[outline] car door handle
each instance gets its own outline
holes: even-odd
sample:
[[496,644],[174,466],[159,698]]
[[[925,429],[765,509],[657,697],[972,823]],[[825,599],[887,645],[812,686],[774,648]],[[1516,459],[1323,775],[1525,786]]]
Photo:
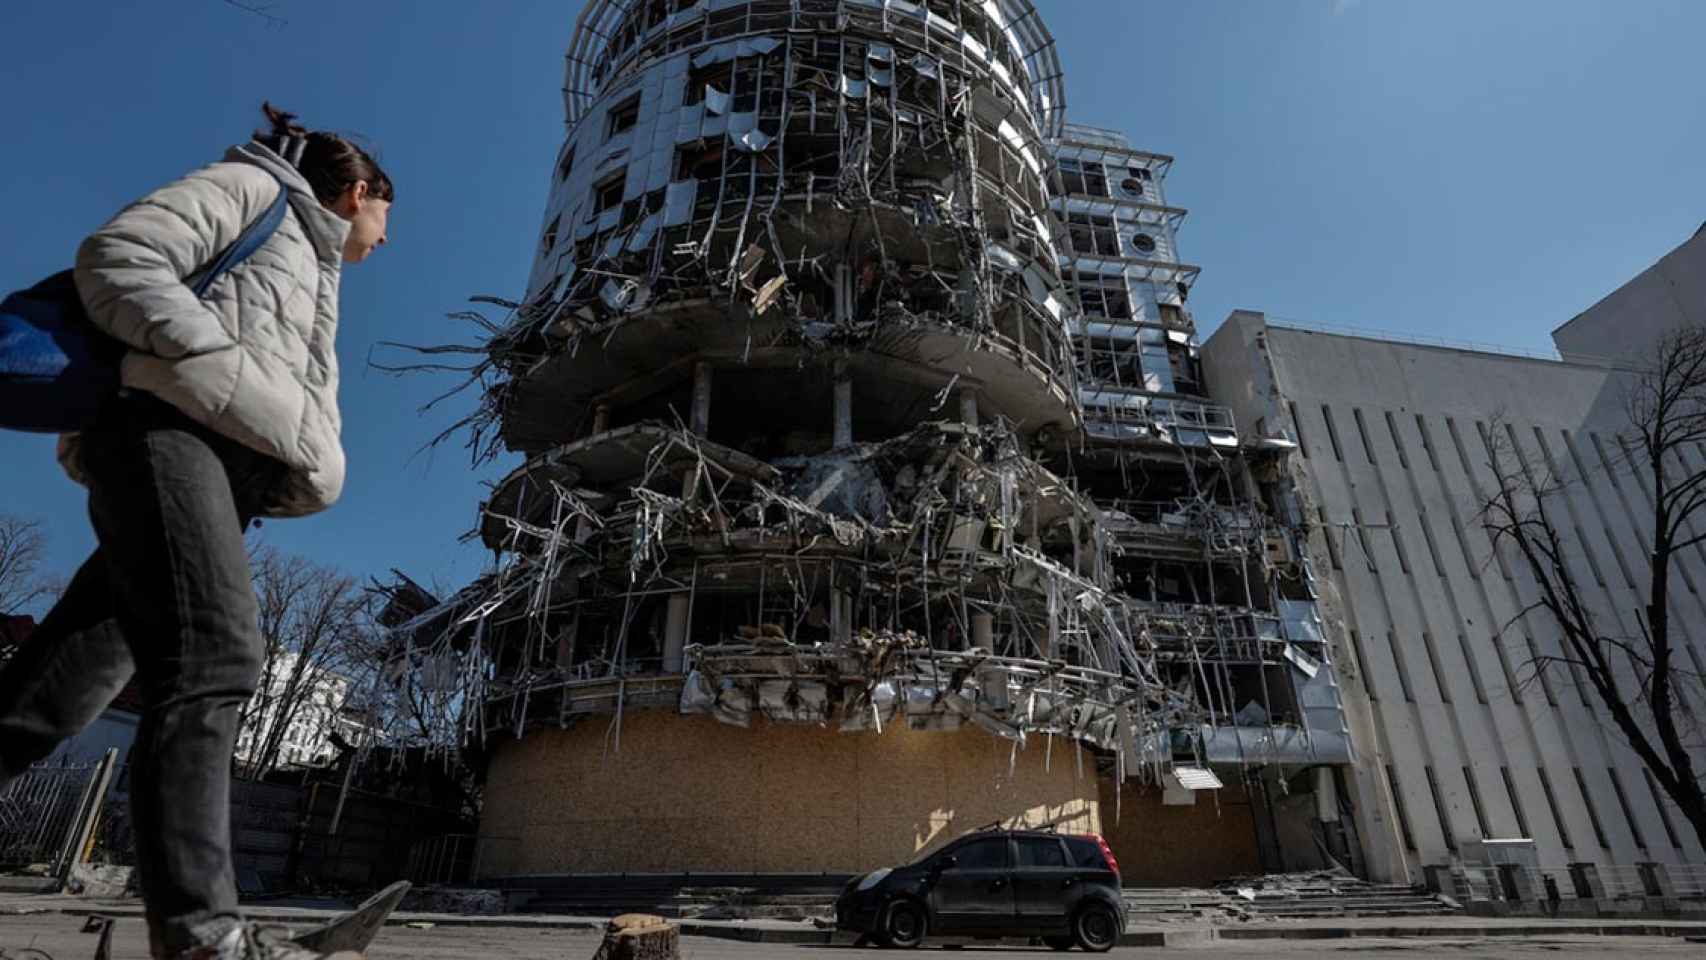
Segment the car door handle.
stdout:
[[991,888],[993,890],[1002,888],[1008,881],[1004,878],[997,878],[992,881]]
[[1063,880],[1061,886],[1065,888],[1073,886],[1077,882],[1077,878],[1074,877],[1070,877]]

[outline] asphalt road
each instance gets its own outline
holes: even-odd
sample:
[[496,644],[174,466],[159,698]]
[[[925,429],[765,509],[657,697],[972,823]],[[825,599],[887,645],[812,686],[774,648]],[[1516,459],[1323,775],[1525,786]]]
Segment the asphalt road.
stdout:
[[[1495,938],[1461,940],[1405,939],[1222,941],[1190,948],[1118,948],[1112,956],[1178,957],[1182,960],[1252,960],[1275,957],[1316,960],[1371,954],[1401,960],[1450,957],[1454,960],[1498,960],[1593,954],[1594,960],[1697,960],[1706,953],[1702,945],[1664,937],[1554,937],[1529,939]],[[392,927],[384,930],[368,955],[373,960],[454,960],[499,957],[508,960],[575,960],[592,957],[600,938],[593,932],[449,927],[424,930]],[[51,960],[93,957],[97,937],[79,932],[81,919],[57,914],[0,916],[0,960],[43,960],[41,955],[22,952],[25,947],[40,950]],[[682,941],[682,960],[896,960],[907,955],[896,951],[825,945],[763,944],[689,937]],[[946,960],[959,956],[1056,956],[1050,950],[970,945],[958,949],[926,947],[910,956]],[[141,920],[120,920],[114,936],[113,960],[148,960],[146,936]]]

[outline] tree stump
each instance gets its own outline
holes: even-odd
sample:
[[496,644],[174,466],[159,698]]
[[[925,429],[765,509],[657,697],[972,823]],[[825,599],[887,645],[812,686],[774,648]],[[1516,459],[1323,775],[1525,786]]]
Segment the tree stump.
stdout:
[[658,916],[642,914],[625,914],[608,921],[602,941],[592,960],[679,960],[679,930],[677,926]]

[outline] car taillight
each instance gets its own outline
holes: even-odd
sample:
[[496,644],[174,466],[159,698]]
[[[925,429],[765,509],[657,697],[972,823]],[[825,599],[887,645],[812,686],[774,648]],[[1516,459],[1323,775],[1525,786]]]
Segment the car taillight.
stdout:
[[1100,835],[1093,836],[1108,867],[1118,877],[1120,873],[1120,868],[1117,859],[1105,839]]

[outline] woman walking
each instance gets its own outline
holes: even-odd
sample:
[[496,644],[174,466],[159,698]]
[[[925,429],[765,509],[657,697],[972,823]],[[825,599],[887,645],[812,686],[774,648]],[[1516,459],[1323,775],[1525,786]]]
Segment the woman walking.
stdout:
[[[133,830],[154,958],[305,960],[315,955],[270,936],[239,916],[230,847],[229,784],[239,710],[257,689],[263,650],[243,535],[253,518],[313,514],[336,501],[344,481],[335,346],[341,265],[360,262],[385,241],[393,184],[368,153],[338,135],[308,131],[267,103],[268,127],[224,157],[127,207],[80,245],[75,270],[76,286],[94,326],[125,344],[120,393],[108,401],[88,430],[61,438],[60,462],[89,489],[89,511],[99,545],[40,626],[0,675],[0,786],[95,719],[134,672],[145,705],[131,757]],[[282,221],[263,245],[197,297],[187,284],[273,205],[283,190],[289,204]]]

